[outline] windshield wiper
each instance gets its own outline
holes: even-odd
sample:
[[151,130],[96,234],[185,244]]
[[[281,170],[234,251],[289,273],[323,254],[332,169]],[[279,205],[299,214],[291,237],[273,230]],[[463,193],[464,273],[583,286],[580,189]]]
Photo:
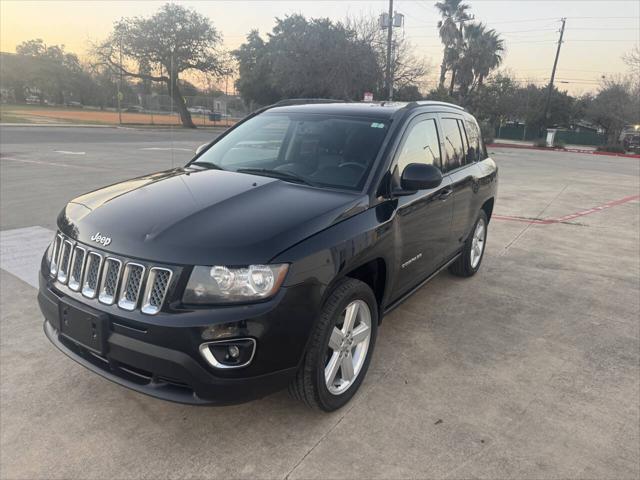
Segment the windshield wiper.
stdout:
[[307,180],[300,176],[292,172],[280,170],[276,170],[263,168],[242,168],[235,171],[242,173],[246,173],[259,175],[276,178],[284,180],[287,180],[311,186],[313,186],[313,184]]
[[225,169],[221,167],[220,166],[212,162],[202,161],[197,161],[193,163],[192,162],[191,166],[197,165],[202,167],[206,169],[210,169],[223,170]]

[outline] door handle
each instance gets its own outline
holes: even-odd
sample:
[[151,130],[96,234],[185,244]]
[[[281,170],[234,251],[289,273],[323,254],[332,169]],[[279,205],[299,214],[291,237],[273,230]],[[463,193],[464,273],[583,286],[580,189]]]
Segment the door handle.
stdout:
[[453,192],[453,188],[449,187],[448,187],[444,189],[438,194],[438,199],[441,200],[446,200]]

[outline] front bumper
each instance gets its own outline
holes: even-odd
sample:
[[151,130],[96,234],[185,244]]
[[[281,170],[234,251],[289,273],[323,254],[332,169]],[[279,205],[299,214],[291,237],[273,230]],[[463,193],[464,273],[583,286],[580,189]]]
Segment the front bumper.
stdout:
[[[72,359],[101,376],[133,390],[166,400],[190,404],[232,404],[259,398],[286,387],[300,364],[315,319],[322,289],[316,285],[301,285],[282,289],[275,298],[266,303],[151,316],[130,312],[122,314],[111,308],[80,301],[57,289],[41,271],[38,301],[45,319],[44,332],[53,344]],[[92,309],[106,318],[106,347],[104,356],[96,353],[60,333],[61,300],[64,296],[64,303]],[[247,337],[255,339],[257,346],[251,365],[233,370],[219,370],[208,364],[199,353],[199,346],[205,341]]]

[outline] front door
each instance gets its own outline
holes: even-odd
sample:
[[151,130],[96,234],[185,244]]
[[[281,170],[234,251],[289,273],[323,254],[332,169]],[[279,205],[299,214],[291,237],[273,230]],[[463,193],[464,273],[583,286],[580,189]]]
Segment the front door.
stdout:
[[[396,235],[396,244],[398,248],[396,254],[398,274],[393,297],[400,296],[436,270],[443,262],[447,246],[450,241],[453,207],[451,181],[445,176],[441,185],[433,189],[421,190],[412,195],[398,196]],[[399,180],[405,167],[411,163],[427,163],[442,169],[442,158],[440,140],[436,118],[429,115],[420,115],[411,122],[403,137],[395,159],[393,175],[394,180],[399,186]]]

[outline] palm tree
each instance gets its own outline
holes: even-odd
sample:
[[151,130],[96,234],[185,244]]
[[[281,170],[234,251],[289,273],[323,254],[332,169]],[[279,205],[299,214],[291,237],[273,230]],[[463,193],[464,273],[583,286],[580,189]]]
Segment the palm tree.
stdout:
[[[443,60],[441,65],[440,80],[439,85],[443,88],[446,74],[449,68],[452,72],[451,90],[455,81],[455,74],[457,62],[460,57],[462,46],[462,36],[463,23],[471,19],[468,11],[471,7],[460,0],[440,0],[435,5],[442,18],[437,24],[441,40],[444,46]],[[460,23],[460,27],[456,26]]]
[[478,86],[482,85],[484,80],[492,70],[499,67],[502,63],[505,47],[504,41],[494,29],[486,29],[486,25],[478,24],[476,33],[470,31],[468,40],[469,48],[469,52],[473,51],[472,55],[475,59],[474,70]]
[[491,71],[500,66],[502,62],[505,49],[504,41],[494,29],[488,29],[486,25],[481,23],[476,23],[465,26],[463,36],[463,49],[461,57],[458,63],[458,72],[459,70],[458,82],[462,93],[467,93],[482,85],[485,78],[489,75]]

